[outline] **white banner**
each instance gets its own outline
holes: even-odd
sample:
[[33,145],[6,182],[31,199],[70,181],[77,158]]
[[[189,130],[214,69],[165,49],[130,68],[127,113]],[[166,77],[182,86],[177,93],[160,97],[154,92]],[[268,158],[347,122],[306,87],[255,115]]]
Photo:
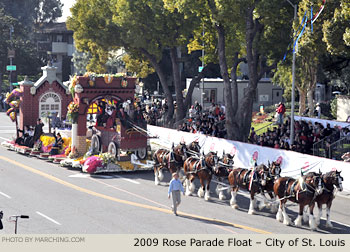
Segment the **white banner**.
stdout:
[[350,126],[350,123],[346,122],[343,122],[331,120],[325,120],[321,119],[313,118],[308,117],[294,116],[294,118],[297,122],[298,121],[302,120],[307,122],[311,121],[314,126],[315,122],[321,123],[325,128],[329,122],[331,128],[334,128],[335,126],[339,126],[343,128],[348,127]]
[[320,170],[325,173],[335,169],[342,171],[341,175],[344,177],[343,186],[345,191],[350,192],[350,163],[313,156],[291,151],[277,149],[250,144],[218,138],[207,136],[200,134],[194,134],[170,129],[148,125],[148,130],[151,135],[159,138],[151,139],[152,142],[171,149],[172,144],[177,144],[183,141],[187,144],[195,140],[198,140],[202,152],[206,153],[210,151],[218,152],[218,156],[222,156],[223,150],[227,153],[235,154],[234,162],[237,167],[252,167],[255,161],[259,164],[263,163],[267,165],[268,161],[272,162],[278,160],[281,162],[282,171],[281,175],[283,176],[300,177],[301,171],[306,172],[312,171],[317,172]]

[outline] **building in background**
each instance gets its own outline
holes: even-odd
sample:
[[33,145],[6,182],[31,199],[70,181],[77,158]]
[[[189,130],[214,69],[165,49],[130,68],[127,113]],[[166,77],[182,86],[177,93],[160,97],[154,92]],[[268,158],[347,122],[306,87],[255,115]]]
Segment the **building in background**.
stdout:
[[[192,99],[192,105],[196,101],[202,104],[203,107],[209,107],[212,102],[220,104],[224,104],[224,84],[222,79],[216,78],[205,78],[204,82],[200,82],[199,86],[193,90]],[[272,83],[270,78],[263,78],[259,81],[256,94],[254,98],[253,109],[254,111],[258,111],[260,105],[268,106],[279,103],[283,100],[283,89],[279,86]],[[237,80],[238,84],[238,104],[240,104],[244,96],[249,80]],[[186,79],[186,88],[188,88],[192,79]]]
[[50,23],[40,24],[36,29],[36,39],[37,49],[42,59],[46,59],[51,61],[53,66],[57,67],[57,78],[62,81],[68,81],[70,75],[75,72],[74,70],[74,66],[72,62],[72,57],[75,50],[73,36],[73,31],[67,29],[65,22],[61,23]]

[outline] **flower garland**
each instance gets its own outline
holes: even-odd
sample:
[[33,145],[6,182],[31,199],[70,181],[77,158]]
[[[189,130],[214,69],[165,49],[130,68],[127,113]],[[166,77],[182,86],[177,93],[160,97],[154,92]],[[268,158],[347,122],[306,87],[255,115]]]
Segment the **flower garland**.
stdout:
[[106,165],[110,163],[114,163],[116,161],[115,156],[110,153],[106,152],[108,153],[103,153],[99,154],[99,157],[102,161],[103,165]]
[[79,104],[74,102],[73,100],[71,103],[70,101],[70,103],[67,108],[68,108],[67,115],[68,119],[73,123],[77,123],[77,121],[79,113]]

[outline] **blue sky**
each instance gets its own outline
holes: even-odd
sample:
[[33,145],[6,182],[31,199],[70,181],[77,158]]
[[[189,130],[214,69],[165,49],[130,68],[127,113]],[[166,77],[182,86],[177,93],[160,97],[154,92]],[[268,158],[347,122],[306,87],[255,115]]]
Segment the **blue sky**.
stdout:
[[71,7],[75,2],[75,0],[61,0],[61,3],[64,4],[63,8],[63,12],[62,17],[58,19],[58,22],[65,22],[67,17],[71,15],[69,10]]

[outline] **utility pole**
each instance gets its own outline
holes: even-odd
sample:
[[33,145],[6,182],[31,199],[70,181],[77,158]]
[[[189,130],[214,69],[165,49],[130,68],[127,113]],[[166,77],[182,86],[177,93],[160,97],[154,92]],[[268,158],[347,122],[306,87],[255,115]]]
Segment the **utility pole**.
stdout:
[[[11,46],[10,50],[13,50],[12,35],[13,31],[14,33],[14,28],[11,24],[10,29],[10,48]],[[10,90],[11,92],[13,88],[12,85],[12,70],[10,70],[9,79],[10,86]],[[9,55],[10,61],[10,66],[12,66],[13,55]]]
[[[200,71],[203,71],[204,65],[204,52],[205,54],[204,47],[204,23],[203,25],[202,40],[202,70]],[[204,94],[205,96],[204,89],[204,78],[205,78],[203,75],[202,82],[201,98],[201,104],[203,111],[204,109]]]
[[[295,101],[295,68],[296,56],[296,52],[293,52],[292,71],[292,89],[291,108],[291,113],[290,132],[290,145],[294,144],[294,119]],[[297,4],[294,4],[289,0],[286,1],[294,8],[294,22],[297,18]],[[293,29],[293,34],[295,33],[295,29]]]

